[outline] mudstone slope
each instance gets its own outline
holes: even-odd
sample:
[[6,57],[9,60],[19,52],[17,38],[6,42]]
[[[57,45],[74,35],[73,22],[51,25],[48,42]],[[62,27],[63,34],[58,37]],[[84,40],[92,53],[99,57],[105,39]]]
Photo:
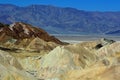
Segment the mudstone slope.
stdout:
[[51,39],[51,38],[48,33],[41,29],[33,27],[30,25],[23,23],[19,23],[19,22],[11,25],[7,25],[1,24],[0,31],[0,80],[119,80],[120,78],[120,70],[119,72],[120,66],[120,43],[112,40],[105,39],[105,38],[98,40],[79,43],[69,44],[65,44],[56,38],[55,37]]

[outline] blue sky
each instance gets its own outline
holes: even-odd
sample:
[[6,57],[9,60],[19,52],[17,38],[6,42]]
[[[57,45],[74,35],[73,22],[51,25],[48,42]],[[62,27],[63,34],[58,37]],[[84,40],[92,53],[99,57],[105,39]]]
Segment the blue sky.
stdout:
[[27,6],[33,4],[49,5],[51,5],[61,7],[69,7],[76,8],[81,10],[94,11],[120,11],[120,0],[0,0],[0,3],[5,4],[14,4],[20,6]]

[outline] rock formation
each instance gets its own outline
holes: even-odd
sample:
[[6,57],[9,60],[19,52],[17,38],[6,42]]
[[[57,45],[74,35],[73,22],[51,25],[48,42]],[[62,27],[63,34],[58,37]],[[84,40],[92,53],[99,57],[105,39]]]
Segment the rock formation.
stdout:
[[[62,44],[62,42],[56,38],[52,36],[51,36],[46,32],[42,29],[35,27],[34,27],[31,25],[24,23],[20,22],[16,22],[16,23],[11,24],[8,26],[7,26],[3,24],[3,26],[4,27],[0,28],[0,41],[5,41],[11,38],[13,38],[18,40],[34,37],[38,37],[43,40],[49,42],[54,42],[60,44]],[[2,27],[2,24],[1,25]]]
[[10,53],[5,52],[0,50],[0,80],[38,80],[36,78],[24,71],[24,70],[20,64],[19,63],[17,59],[9,54]]
[[[41,61],[41,65],[39,71],[38,76],[44,78],[44,79],[48,79],[67,80],[119,80],[120,76],[119,77],[119,72],[118,70],[120,66],[120,60],[119,62],[120,57],[119,52],[120,54],[120,48],[119,46],[120,44],[116,42],[113,43],[109,42],[105,42],[106,44],[99,49],[95,49],[96,45],[104,43],[103,39],[101,40],[90,42],[86,42],[78,44],[74,44],[65,46],[58,47],[53,50],[48,54],[47,54],[43,57],[42,57]],[[85,44],[84,46],[82,45]]]
[[99,40],[86,42],[63,45],[64,43],[59,40],[56,38],[49,36],[46,32],[41,29],[36,28],[24,23],[15,23],[11,25],[8,25],[0,24],[0,80],[119,80],[120,78],[120,70],[119,72],[120,66],[120,43],[112,40],[104,39],[104,38]]

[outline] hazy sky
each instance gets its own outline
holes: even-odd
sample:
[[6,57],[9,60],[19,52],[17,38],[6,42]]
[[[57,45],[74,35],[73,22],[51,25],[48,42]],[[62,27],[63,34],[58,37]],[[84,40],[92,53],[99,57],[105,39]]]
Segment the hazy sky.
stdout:
[[33,4],[37,4],[48,5],[52,5],[60,7],[69,7],[76,8],[81,10],[94,11],[120,11],[120,0],[0,0],[0,3],[5,4],[14,4],[20,6],[27,6]]

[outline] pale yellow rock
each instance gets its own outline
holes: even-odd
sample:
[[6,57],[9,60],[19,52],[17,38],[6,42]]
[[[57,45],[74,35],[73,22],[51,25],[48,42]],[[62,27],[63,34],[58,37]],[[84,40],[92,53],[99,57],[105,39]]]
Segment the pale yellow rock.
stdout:
[[40,67],[40,57],[27,57],[25,58],[18,58],[18,60],[21,65],[24,69],[26,71],[34,75],[35,77],[36,75],[36,74],[38,71]]
[[7,67],[0,64],[0,76],[1,74],[0,80],[38,80],[31,75],[24,71],[22,71],[13,67],[14,66],[7,66]]
[[60,75],[66,71],[68,71],[70,69],[76,68],[74,67],[74,63],[72,57],[72,53],[67,50],[64,49],[64,47],[57,46],[59,47],[56,48],[48,54],[44,56],[41,60],[41,66],[39,70],[39,74],[38,72],[39,77],[47,78],[56,77],[60,76]]
[[91,67],[88,69],[82,70],[84,71],[78,70],[74,70],[68,71],[65,75],[64,73],[64,77],[61,77],[61,80],[119,80],[120,79],[120,75],[119,77],[120,74],[119,70],[120,66],[117,66],[108,68],[104,66],[98,66],[96,67]]
[[[57,43],[50,42],[46,42],[38,38],[32,38],[34,39],[30,40],[29,44],[23,46],[23,49],[20,50],[20,52],[13,51],[9,52],[10,53],[4,51],[0,51],[0,70],[1,80],[36,80],[36,78],[40,79],[51,80],[119,80],[120,78],[120,70],[119,72],[120,66],[120,43],[116,42],[111,44],[108,44],[100,48],[96,49],[95,48],[96,45],[100,43],[102,44],[106,44],[106,42],[99,40],[101,41],[96,41],[86,42],[75,44],[71,44],[62,46],[55,44]],[[24,40],[24,42],[27,42],[29,40]],[[20,46],[23,45],[21,42]],[[6,54],[1,54],[4,53]],[[39,51],[40,49],[40,53]]]
[[16,59],[10,55],[8,54],[10,53],[5,52],[0,50],[0,80],[38,80],[31,75],[24,71],[23,69],[17,60],[18,59]]

